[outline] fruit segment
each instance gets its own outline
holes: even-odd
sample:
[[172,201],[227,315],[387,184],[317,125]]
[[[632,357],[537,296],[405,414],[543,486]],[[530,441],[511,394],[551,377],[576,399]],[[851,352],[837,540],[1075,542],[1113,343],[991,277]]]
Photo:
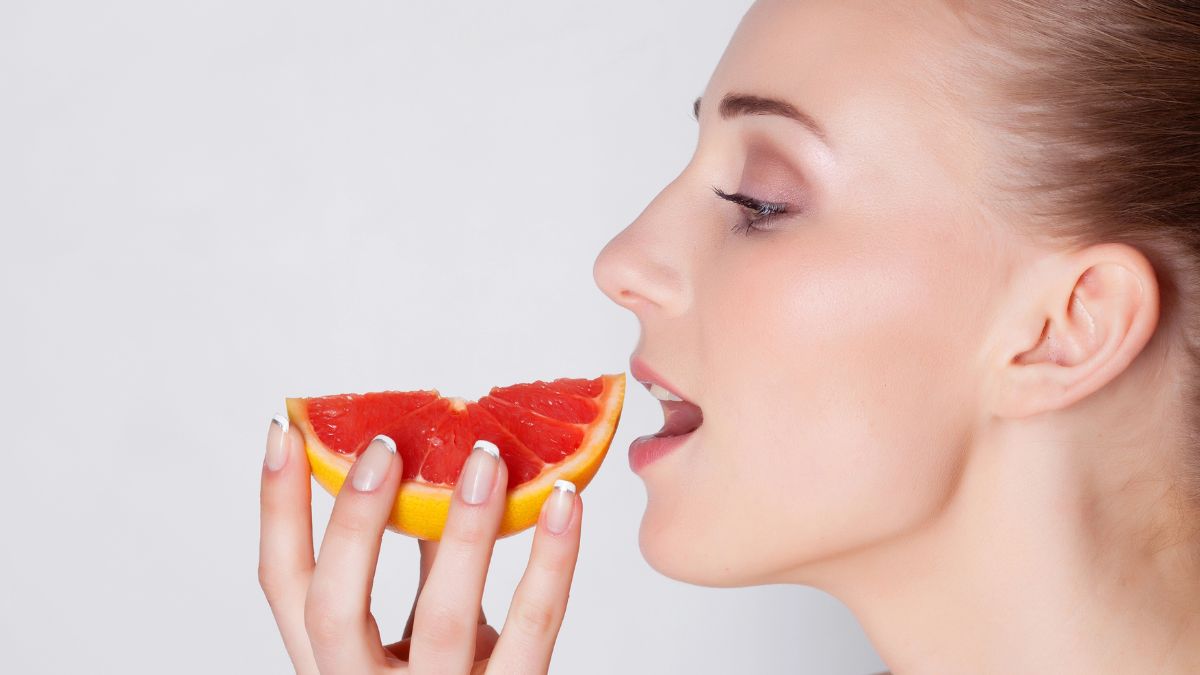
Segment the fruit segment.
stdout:
[[477,403],[471,403],[467,406],[472,425],[472,429],[477,438],[488,440],[496,444],[508,471],[508,488],[511,489],[536,477],[546,464],[508,431],[490,414]]
[[492,389],[490,396],[511,403],[547,417],[564,422],[588,424],[592,422],[599,412],[595,403],[590,399],[555,388],[544,382],[537,382],[529,384],[524,384]]
[[562,378],[546,384],[551,388],[566,393],[573,394],[587,398],[594,398],[599,397],[605,386],[601,378],[591,380],[581,379]]
[[395,441],[398,453],[404,458],[403,479],[412,480],[419,476],[427,482],[436,484],[451,485],[455,484],[462,466],[476,439],[472,433],[465,407],[455,405],[451,399],[441,398],[403,417],[380,432],[388,435]]
[[567,424],[545,417],[527,409],[487,395],[479,401],[479,405],[485,409],[516,436],[523,444],[544,461],[550,463],[558,462],[577,448],[583,439],[583,432],[578,426]]
[[307,416],[315,434],[325,447],[336,452],[357,456],[363,452],[371,440],[387,425],[440,398],[437,391],[416,391],[412,392],[385,392],[328,396],[302,400],[307,401]]

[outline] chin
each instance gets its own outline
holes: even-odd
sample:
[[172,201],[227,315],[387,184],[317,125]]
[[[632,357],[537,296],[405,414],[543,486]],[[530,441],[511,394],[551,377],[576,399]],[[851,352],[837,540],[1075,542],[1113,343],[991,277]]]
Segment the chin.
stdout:
[[[770,534],[778,529],[773,527],[765,531],[742,520],[719,522],[699,518],[689,519],[687,509],[681,509],[669,499],[657,505],[651,494],[639,528],[639,550],[651,569],[669,578],[688,584],[718,588],[742,587],[773,584],[799,584],[819,587],[831,565],[860,549],[861,541],[845,539],[848,533],[796,527],[791,538]],[[820,522],[809,518],[806,523],[811,527]]]
[[755,562],[739,558],[747,549],[743,546],[733,546],[714,542],[714,531],[703,526],[694,527],[668,514],[657,513],[651,503],[643,516],[639,532],[639,548],[643,557],[653,570],[667,577],[687,584],[710,587],[741,587],[773,582],[768,576],[759,574]]
[[639,532],[639,548],[643,557],[652,569],[666,577],[688,584],[703,586],[737,586],[726,579],[723,584],[703,563],[704,557],[701,552],[692,550],[688,547],[675,545],[663,532],[648,523],[648,516],[644,516]]

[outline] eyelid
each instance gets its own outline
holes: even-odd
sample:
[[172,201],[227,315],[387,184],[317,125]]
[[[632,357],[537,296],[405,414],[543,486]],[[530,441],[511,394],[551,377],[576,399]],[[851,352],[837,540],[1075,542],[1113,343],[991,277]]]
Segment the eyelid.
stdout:
[[784,203],[769,202],[762,200],[740,193],[727,193],[718,187],[713,186],[713,190],[718,197],[757,212],[782,213],[788,211],[788,205]]
[[733,225],[732,232],[749,236],[754,232],[765,232],[774,228],[763,227],[777,218],[782,218],[794,213],[788,204],[782,203],[768,202],[740,193],[727,193],[713,185],[714,193],[720,198],[735,204],[743,209],[746,215]]

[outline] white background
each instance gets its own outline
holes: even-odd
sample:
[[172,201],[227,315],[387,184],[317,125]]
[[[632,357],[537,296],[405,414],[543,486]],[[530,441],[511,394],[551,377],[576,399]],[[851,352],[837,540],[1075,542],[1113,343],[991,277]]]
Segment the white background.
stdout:
[[[290,667],[256,579],[258,483],[267,424],[286,396],[436,387],[444,394],[476,398],[493,385],[624,371],[637,338],[637,322],[596,290],[590,273],[595,255],[686,164],[696,137],[690,110],[747,4],[671,1],[423,3],[403,1],[3,1],[0,5],[0,418],[3,431],[0,669],[14,673],[285,673]],[[833,599],[812,589],[779,587],[721,590],[687,586],[659,576],[640,558],[636,538],[645,492],[624,459],[629,440],[661,426],[659,406],[635,385],[608,460],[588,490],[582,554],[552,673],[865,673],[883,668],[849,613]],[[375,608],[386,639],[398,639],[416,583],[416,546],[409,538],[387,535],[376,585]],[[498,543],[484,601],[490,619],[500,622],[529,550],[527,533]],[[315,487],[314,508],[319,537],[333,499]]]

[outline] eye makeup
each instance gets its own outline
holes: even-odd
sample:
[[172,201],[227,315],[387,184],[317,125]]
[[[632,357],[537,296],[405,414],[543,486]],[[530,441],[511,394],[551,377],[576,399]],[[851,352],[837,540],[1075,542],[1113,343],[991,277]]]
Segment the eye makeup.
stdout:
[[766,225],[778,216],[789,212],[787,204],[763,201],[742,193],[728,193],[719,188],[714,186],[713,191],[720,198],[743,207],[745,213],[745,217],[737,221],[731,229],[735,233],[748,235],[753,231],[767,231]]
[[793,164],[782,157],[772,144],[761,139],[749,140],[737,191],[728,191],[716,186],[712,188],[716,197],[742,207],[742,215],[731,228],[734,233],[750,236],[756,232],[764,232],[778,229],[779,221],[789,216],[804,212],[807,201],[803,174],[795,168]]

